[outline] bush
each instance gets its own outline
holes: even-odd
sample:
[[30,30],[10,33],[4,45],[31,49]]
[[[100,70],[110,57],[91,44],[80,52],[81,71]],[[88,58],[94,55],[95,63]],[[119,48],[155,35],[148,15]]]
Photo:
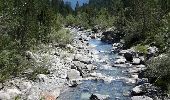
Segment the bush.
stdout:
[[66,24],[69,25],[74,25],[76,22],[76,18],[72,15],[68,15],[66,18]]
[[146,76],[152,79],[154,79],[154,83],[159,86],[160,86],[164,89],[168,89],[168,88],[170,81],[170,59],[169,61],[170,57],[169,55],[167,55],[165,56],[153,58],[149,61],[147,63],[148,69],[145,73]]
[[57,31],[53,29],[52,33],[50,34],[50,38],[52,42],[57,42],[59,44],[63,44],[64,45],[68,44],[72,42],[72,36],[69,30],[63,29],[62,29],[58,31]]
[[147,46],[139,44],[136,46],[135,47],[135,51],[136,51],[143,54],[147,54],[148,51],[146,50],[148,49]]
[[5,80],[10,78],[13,77],[17,77],[21,75],[24,70],[28,68],[29,64],[25,58],[23,58],[23,56],[15,51],[13,51],[3,50],[2,52],[1,50],[0,57],[0,82],[4,82]]

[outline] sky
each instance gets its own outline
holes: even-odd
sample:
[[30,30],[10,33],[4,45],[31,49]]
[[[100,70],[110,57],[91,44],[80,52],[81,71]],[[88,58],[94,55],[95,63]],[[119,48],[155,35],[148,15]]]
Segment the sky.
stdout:
[[73,9],[75,8],[77,1],[78,1],[80,5],[83,5],[83,3],[88,3],[89,0],[64,0],[64,2],[68,2],[67,1],[71,2],[71,5]]

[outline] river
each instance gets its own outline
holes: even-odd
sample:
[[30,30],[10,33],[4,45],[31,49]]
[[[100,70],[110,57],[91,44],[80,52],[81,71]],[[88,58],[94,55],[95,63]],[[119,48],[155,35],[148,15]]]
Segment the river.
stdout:
[[101,74],[101,75],[106,77],[111,80],[110,82],[102,80],[83,80],[81,84],[74,88],[69,88],[65,91],[63,92],[59,98],[59,100],[89,100],[89,98],[91,95],[92,94],[96,94],[94,93],[105,95],[109,95],[109,100],[130,100],[130,95],[129,97],[130,91],[133,87],[133,85],[126,82],[124,79],[129,77],[129,76],[126,72],[127,69],[125,68],[112,67],[114,61],[118,54],[112,52],[112,45],[104,42],[100,41],[100,39],[91,39],[88,41],[90,45],[94,47],[94,48],[92,49],[97,51],[96,55],[99,57],[99,60],[94,61],[93,64],[97,65],[97,70],[95,70],[95,72]]

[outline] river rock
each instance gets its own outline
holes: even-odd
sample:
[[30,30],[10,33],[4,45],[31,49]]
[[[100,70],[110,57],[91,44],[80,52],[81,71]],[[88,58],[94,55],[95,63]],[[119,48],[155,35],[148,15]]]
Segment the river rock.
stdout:
[[30,90],[32,86],[31,82],[21,82],[18,87],[19,87],[19,89],[23,92],[29,91]]
[[21,93],[22,95],[21,91],[17,90],[19,89],[14,88],[12,89],[6,89],[5,91],[1,90],[0,93],[0,100],[11,100],[16,97],[20,95]]
[[147,96],[134,96],[130,98],[133,100],[153,100],[153,99]]
[[80,54],[76,54],[74,58],[74,61],[79,61],[86,64],[91,64],[91,59],[88,57],[84,56]]
[[74,69],[72,69],[68,71],[67,74],[67,78],[70,80],[75,79],[79,79],[83,77],[80,76],[80,72]]
[[42,98],[43,96],[45,100],[55,100],[59,97],[60,93],[60,91],[61,90],[57,89],[49,92],[43,92],[41,96]]
[[90,98],[90,100],[106,100],[110,98],[110,96],[108,95],[95,94],[92,94]]
[[158,52],[158,48],[154,46],[153,47],[149,47],[148,50],[149,54],[154,54]]
[[38,82],[44,82],[48,80],[48,77],[44,74],[40,74],[36,76],[38,77],[36,78],[40,81]]
[[128,61],[132,62],[133,61],[133,57],[132,53],[128,52],[124,54],[125,59]]
[[138,85],[140,86],[137,86],[132,89],[132,93],[130,94],[135,95],[139,95],[143,94],[142,85]]
[[9,94],[3,91],[0,91],[0,100],[11,100],[11,98]]
[[0,90],[4,87],[2,83],[0,83]]
[[121,59],[116,59],[114,63],[117,64],[125,64],[126,63],[126,59],[124,58],[119,58]]
[[133,58],[133,64],[135,65],[139,65],[141,63],[141,59],[139,58]]
[[73,80],[69,81],[69,87],[76,87],[78,84],[76,80]]

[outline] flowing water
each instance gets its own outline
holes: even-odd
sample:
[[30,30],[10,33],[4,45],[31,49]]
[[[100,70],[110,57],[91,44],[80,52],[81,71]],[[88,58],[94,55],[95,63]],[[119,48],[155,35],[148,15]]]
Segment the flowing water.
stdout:
[[128,74],[124,73],[126,70],[126,68],[118,68],[110,66],[113,64],[113,63],[117,54],[111,52],[112,46],[111,44],[104,43],[99,40],[93,39],[92,38],[89,42],[90,45],[95,46],[94,50],[96,50],[100,53],[95,54],[98,55],[100,60],[93,63],[97,65],[97,70],[94,72],[102,74],[103,76],[107,76],[110,79],[114,79],[110,82],[107,82],[103,80],[90,80],[82,81],[82,83],[76,87],[67,89],[66,91],[62,93],[60,98],[58,99],[61,100],[89,100],[90,95],[93,94],[97,93],[98,94],[107,95],[111,96],[109,100],[130,100],[130,97],[124,95],[129,93],[133,86],[131,84],[127,84],[121,77],[128,78]]

